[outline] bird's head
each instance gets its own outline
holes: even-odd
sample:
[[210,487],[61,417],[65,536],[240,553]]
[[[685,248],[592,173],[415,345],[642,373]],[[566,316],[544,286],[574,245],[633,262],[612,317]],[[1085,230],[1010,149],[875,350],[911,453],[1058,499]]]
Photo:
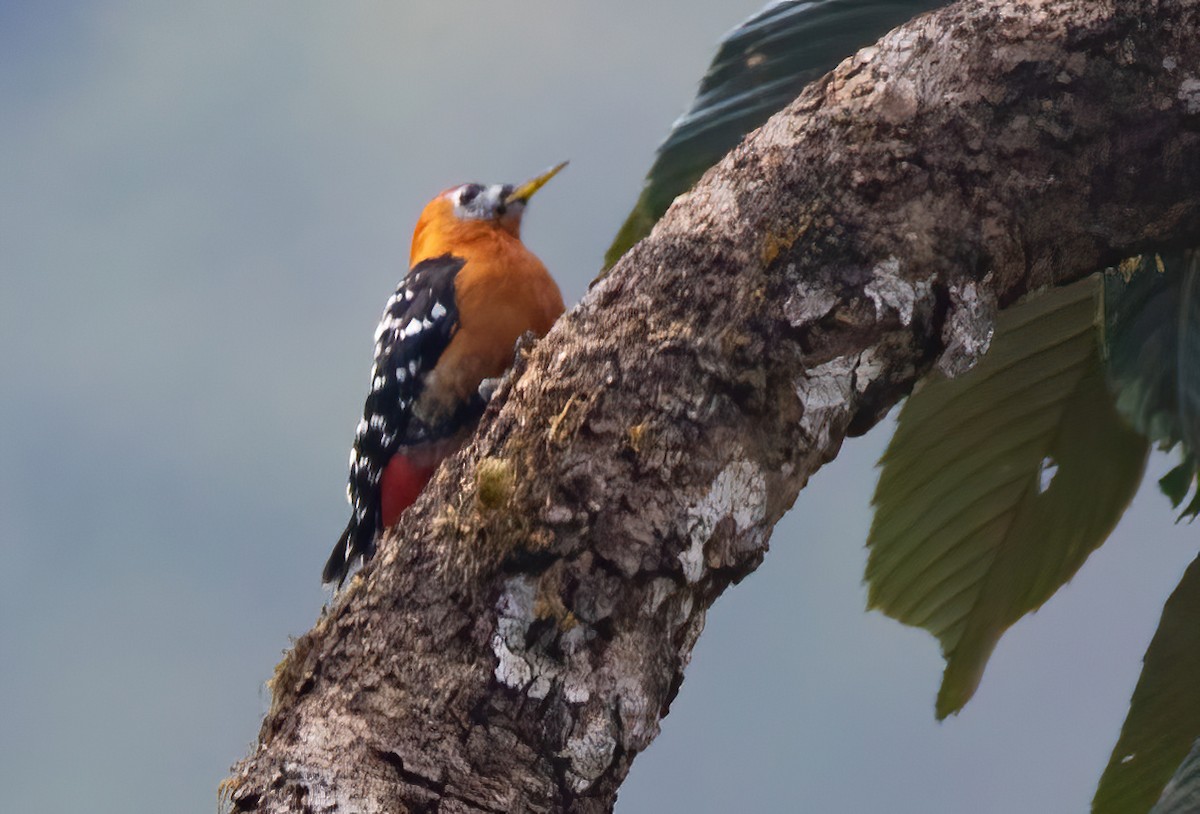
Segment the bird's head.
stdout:
[[455,244],[491,230],[499,229],[519,240],[521,220],[529,199],[556,174],[567,165],[565,161],[519,185],[505,184],[484,185],[476,183],[463,184],[444,191],[426,205],[414,231],[412,254],[412,263],[453,250]]

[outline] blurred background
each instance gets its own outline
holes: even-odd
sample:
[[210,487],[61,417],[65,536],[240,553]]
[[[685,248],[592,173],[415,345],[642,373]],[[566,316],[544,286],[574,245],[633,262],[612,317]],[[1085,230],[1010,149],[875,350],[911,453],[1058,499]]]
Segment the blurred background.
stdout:
[[[720,36],[761,5],[759,0],[455,3],[226,0],[192,5],[114,0],[102,3],[0,3],[0,551],[8,580],[0,602],[0,806],[15,813],[214,811],[218,781],[251,747],[268,700],[262,684],[285,648],[315,620],[323,600],[319,568],[345,522],[346,453],[368,384],[372,331],[384,301],[405,269],[411,228],[424,201],[455,182],[521,180],[566,157],[573,163],[531,205],[524,237],[557,276],[569,301],[578,300],[635,197],[657,142],[687,104]],[[717,602],[661,736],[636,762],[618,801],[618,812],[828,811],[998,814],[1084,811],[1113,745],[1162,603],[1195,553],[1195,529],[1180,525],[1150,479],[1113,537],[1058,596],[1002,640],[976,697],[959,717],[937,725],[932,708],[942,665],[933,637],[863,610],[862,571],[874,467],[889,432],[883,425],[820,473],[776,530],[765,566]],[[1151,477],[1170,464],[1155,456]]]

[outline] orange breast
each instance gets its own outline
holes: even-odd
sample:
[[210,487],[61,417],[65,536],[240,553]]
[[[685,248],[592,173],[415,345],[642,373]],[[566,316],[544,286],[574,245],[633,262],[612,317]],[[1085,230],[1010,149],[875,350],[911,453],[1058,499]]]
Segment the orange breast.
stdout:
[[542,337],[565,310],[559,289],[539,259],[513,234],[492,221],[459,221],[450,214],[448,201],[442,213],[436,201],[430,204],[414,236],[412,263],[449,253],[466,260],[454,283],[459,323],[458,330],[431,373],[416,410],[428,421],[474,395],[482,379],[500,376],[512,363],[515,341],[528,330]]

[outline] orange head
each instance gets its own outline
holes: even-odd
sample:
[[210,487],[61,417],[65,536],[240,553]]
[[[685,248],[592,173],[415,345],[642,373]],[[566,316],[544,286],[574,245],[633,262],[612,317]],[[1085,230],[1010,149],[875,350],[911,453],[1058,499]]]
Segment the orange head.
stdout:
[[458,247],[481,240],[495,239],[498,233],[519,241],[521,220],[528,200],[566,165],[565,161],[520,185],[502,184],[486,185],[468,183],[444,191],[427,204],[418,220],[413,236],[410,265],[415,265],[422,260],[452,252]]

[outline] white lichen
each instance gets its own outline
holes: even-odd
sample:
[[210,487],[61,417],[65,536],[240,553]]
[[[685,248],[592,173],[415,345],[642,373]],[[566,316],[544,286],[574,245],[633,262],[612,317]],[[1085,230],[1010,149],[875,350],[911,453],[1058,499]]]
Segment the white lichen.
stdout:
[[845,409],[853,395],[854,375],[857,361],[856,357],[839,357],[805,371],[797,381],[795,388],[804,410],[800,423],[802,431],[810,438],[818,438],[827,430],[829,417],[834,413]]
[[[352,795],[350,790],[331,781],[329,769],[321,766],[318,758],[318,765],[294,760],[285,761],[283,768],[284,775],[306,790],[308,802],[314,806],[313,810],[330,811],[360,811],[364,814],[383,814],[383,809],[377,801]],[[329,719],[318,716],[308,716],[303,719],[298,734],[298,742],[304,745],[301,755],[321,755],[329,750],[331,744],[345,744],[349,734],[344,727],[355,725],[342,718],[338,719],[338,728],[333,727]]]
[[590,710],[580,718],[560,755],[568,760],[570,765],[566,775],[573,792],[578,794],[586,791],[611,765],[617,744],[614,721],[601,710]]
[[887,361],[878,345],[866,349],[860,354],[854,368],[854,384],[857,394],[864,394],[869,386],[880,377],[887,368]]
[[497,627],[492,639],[492,649],[498,660],[494,675],[499,682],[513,689],[524,690],[531,698],[544,699],[561,672],[561,666],[546,655],[526,648],[526,640],[529,629],[535,619],[535,602],[536,586],[533,580],[525,576],[517,576],[507,581],[503,592],[497,602]]
[[[689,546],[678,555],[687,582],[695,582],[702,576],[704,568],[704,547],[712,537],[719,523],[727,518],[732,518],[736,536],[741,537],[757,527],[766,514],[766,481],[759,467],[745,460],[735,460],[723,469],[712,482],[706,493],[688,507],[684,523]],[[755,534],[745,543],[757,546],[761,535]]]
[[872,268],[872,279],[864,288],[864,292],[874,302],[876,319],[882,319],[887,310],[895,311],[903,326],[911,325],[917,301],[928,295],[928,283],[922,281],[914,283],[901,276],[901,268],[899,259],[893,255]]
[[689,545],[679,555],[685,578],[690,583],[697,581],[702,576],[704,563],[703,548],[708,538],[698,535],[691,535]]
[[568,703],[579,704],[587,703],[591,696],[590,690],[585,683],[578,681],[566,681],[563,687],[563,696]]
[[988,286],[986,277],[982,286],[972,281],[949,287],[950,307],[942,333],[942,338],[945,349],[937,364],[938,369],[947,376],[951,378],[961,375],[971,369],[988,351],[993,334],[997,304],[994,294]]
[[586,625],[578,624],[561,634],[557,643],[564,656],[561,660],[551,656],[537,646],[528,645],[528,633],[536,618],[536,582],[528,576],[517,576],[506,581],[505,588],[497,602],[497,624],[492,639],[492,650],[497,659],[494,675],[501,684],[523,692],[531,698],[539,700],[546,698],[556,686],[560,687],[564,698],[571,703],[585,703],[590,697],[589,678],[592,674],[591,656],[585,644],[594,631]]
[[[822,287],[811,285],[801,280],[785,301],[783,309],[785,318],[794,329],[813,323],[828,315],[837,303],[836,297],[828,290]],[[789,268],[789,273],[794,273],[794,266]]]
[[494,672],[497,680],[510,688],[524,688],[532,679],[532,668],[523,656],[523,648],[510,649],[509,642],[521,642],[532,621],[534,587],[529,580],[519,577],[509,580],[497,604],[498,615],[497,628],[492,640],[492,650],[499,660]]

